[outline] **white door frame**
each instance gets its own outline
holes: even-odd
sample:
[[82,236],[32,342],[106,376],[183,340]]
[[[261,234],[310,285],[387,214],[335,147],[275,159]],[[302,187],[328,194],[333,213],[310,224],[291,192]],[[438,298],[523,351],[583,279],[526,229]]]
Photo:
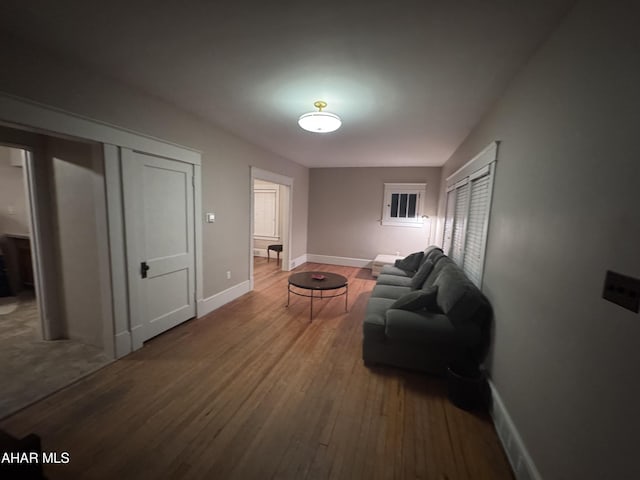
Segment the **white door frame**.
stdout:
[[126,249],[122,195],[121,158],[118,146],[138,151],[194,164],[194,195],[196,274],[196,316],[202,299],[203,287],[201,189],[201,152],[179,145],[163,141],[139,133],[28,100],[0,92],[0,122],[8,122],[11,127],[32,130],[95,141],[103,144],[104,163],[110,261],[105,265],[101,262],[100,278],[111,278],[111,284],[103,284],[103,297],[111,300],[110,305],[101,312],[103,325],[113,325],[115,357],[119,358],[142,346],[141,342],[132,340],[130,325],[129,306],[130,302],[126,272]]
[[282,266],[282,271],[290,271],[291,267],[291,253],[292,237],[291,233],[293,202],[293,187],[294,179],[289,177],[265,170],[252,166],[251,171],[250,198],[250,221],[249,256],[249,268],[250,290],[254,289],[253,247],[254,227],[254,183],[256,179],[278,184],[285,187],[284,201],[287,209],[286,215],[281,220],[283,223],[283,239]]

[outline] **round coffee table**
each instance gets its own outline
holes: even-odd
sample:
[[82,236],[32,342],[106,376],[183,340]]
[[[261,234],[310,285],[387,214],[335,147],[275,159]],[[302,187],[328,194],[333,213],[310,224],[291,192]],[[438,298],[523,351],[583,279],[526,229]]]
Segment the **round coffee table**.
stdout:
[[[287,308],[290,303],[290,294],[307,297],[310,298],[310,322],[313,315],[313,298],[330,298],[345,295],[345,312],[347,312],[348,298],[348,283],[347,278],[341,275],[329,272],[323,272],[311,271],[309,272],[301,272],[290,275],[288,281],[288,287]],[[328,296],[323,292],[339,290],[344,289],[339,293],[334,293]],[[315,291],[320,291],[320,295],[314,294]],[[297,290],[298,289],[304,290],[304,293]]]

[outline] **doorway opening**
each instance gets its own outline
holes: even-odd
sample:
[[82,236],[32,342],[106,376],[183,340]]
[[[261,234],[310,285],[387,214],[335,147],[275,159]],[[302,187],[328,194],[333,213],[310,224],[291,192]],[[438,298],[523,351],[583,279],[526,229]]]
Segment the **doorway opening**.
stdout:
[[46,396],[105,365],[112,360],[110,338],[105,330],[100,313],[102,279],[98,262],[104,251],[101,243],[100,182],[104,183],[102,172],[102,160],[97,145],[0,126],[0,306],[0,389],[3,393],[0,403],[0,419]]
[[291,235],[292,193],[293,179],[277,174],[252,167],[251,190],[251,213],[250,264],[250,281],[252,291],[256,284],[261,285],[269,282],[269,278],[281,271],[289,271],[291,263]]

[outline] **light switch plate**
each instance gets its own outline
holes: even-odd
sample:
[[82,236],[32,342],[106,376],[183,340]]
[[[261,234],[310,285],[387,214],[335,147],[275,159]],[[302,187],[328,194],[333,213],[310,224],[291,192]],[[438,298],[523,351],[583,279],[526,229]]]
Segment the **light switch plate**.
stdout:
[[603,292],[603,298],[634,312],[638,313],[640,309],[640,279],[624,275],[607,270]]
[[215,221],[215,214],[213,213],[207,213],[206,215],[206,219],[207,223],[214,223]]

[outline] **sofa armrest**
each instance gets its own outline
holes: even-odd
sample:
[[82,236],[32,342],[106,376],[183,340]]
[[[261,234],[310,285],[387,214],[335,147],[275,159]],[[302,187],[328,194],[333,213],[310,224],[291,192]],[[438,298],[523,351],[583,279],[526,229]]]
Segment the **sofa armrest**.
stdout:
[[449,342],[454,342],[456,338],[456,332],[454,327],[446,315],[424,311],[416,312],[398,309],[389,309],[386,314],[386,324],[385,333],[388,338],[392,340],[403,341],[422,344]]

